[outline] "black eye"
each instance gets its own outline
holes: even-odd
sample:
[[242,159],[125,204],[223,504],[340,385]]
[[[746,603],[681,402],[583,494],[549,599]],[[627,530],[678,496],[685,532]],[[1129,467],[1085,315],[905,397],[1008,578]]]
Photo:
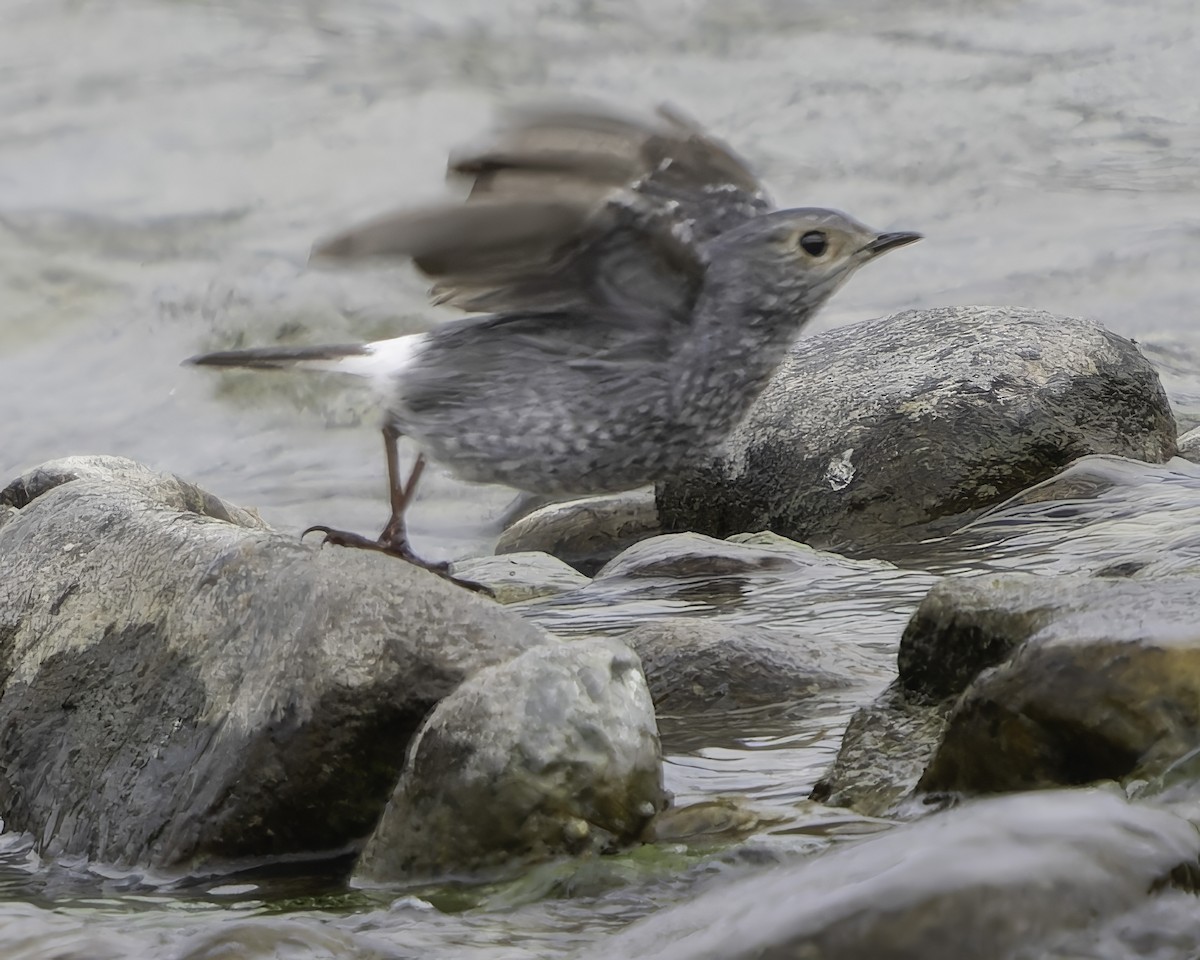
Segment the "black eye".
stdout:
[[814,257],[818,257],[824,254],[828,247],[828,239],[825,233],[818,231],[810,231],[801,236],[799,241],[799,245],[805,252]]

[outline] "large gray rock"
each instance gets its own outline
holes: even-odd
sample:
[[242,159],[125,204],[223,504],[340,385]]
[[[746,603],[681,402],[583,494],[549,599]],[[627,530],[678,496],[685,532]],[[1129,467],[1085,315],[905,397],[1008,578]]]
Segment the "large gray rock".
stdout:
[[733,436],[724,455],[658,487],[657,506],[664,530],[695,530],[721,537],[737,532],[767,529],[818,546],[862,555],[885,556],[889,545],[943,534],[1008,496],[1048,477],[1080,455],[1107,452],[1157,463],[1174,455],[1176,427],[1157,374],[1132,343],[1087,321],[1012,307],[955,307],[902,313],[802,339]]
[[663,804],[661,761],[654,712],[637,657],[626,647],[612,640],[595,640],[531,650],[512,661],[479,672],[438,705],[417,735],[408,765],[355,870],[356,881],[368,885],[444,874],[494,869],[568,853],[598,851],[633,839]]
[[659,912],[602,941],[586,958],[636,957],[647,960],[1006,960],[1017,956],[1048,956],[1043,946],[1067,931],[1085,929],[1104,918],[1143,904],[1160,886],[1197,869],[1200,839],[1193,824],[1164,810],[1129,804],[1115,794],[1099,791],[1056,791],[978,801],[858,843],[837,845],[824,855],[748,878],[719,884],[685,904]]
[[317,547],[268,530],[256,517],[179,480],[115,458],[75,458],[46,465],[10,484],[0,496],[17,514],[0,528],[0,805],[7,829],[32,832],[43,856],[78,854],[119,864],[187,865],[211,858],[262,857],[342,848],[369,833],[396,782],[406,746],[427,711],[476,671],[552,641],[493,603],[413,566],[368,552]]

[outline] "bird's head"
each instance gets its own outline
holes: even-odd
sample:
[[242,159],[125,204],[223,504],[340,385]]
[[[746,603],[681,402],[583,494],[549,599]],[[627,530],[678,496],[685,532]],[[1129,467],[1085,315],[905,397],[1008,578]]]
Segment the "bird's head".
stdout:
[[911,232],[878,232],[840,212],[821,208],[797,208],[773,212],[756,218],[715,238],[707,247],[710,274],[717,271],[727,283],[737,283],[740,277],[759,293],[769,291],[800,306],[816,307],[839,287],[856,269],[887,251],[920,240],[922,235]]

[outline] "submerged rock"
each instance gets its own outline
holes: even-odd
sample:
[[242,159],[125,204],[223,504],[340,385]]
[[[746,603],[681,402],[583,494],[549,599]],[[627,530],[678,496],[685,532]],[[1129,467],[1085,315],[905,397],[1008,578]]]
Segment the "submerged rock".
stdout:
[[1067,931],[1084,929],[1104,918],[1140,905],[1176,874],[1196,871],[1200,838],[1193,824],[1164,810],[1130,804],[1111,792],[1057,791],[977,801],[854,844],[841,844],[812,859],[718,886],[680,906],[663,910],[602,941],[586,958],[637,957],[646,960],[750,960],[754,958],[804,958],[808,960],[963,960],[1007,960],[1023,950],[1042,957],[1036,947]]
[[776,571],[814,583],[829,581],[846,585],[849,581],[872,582],[897,574],[907,576],[890,563],[871,560],[856,560],[820,550],[769,532],[739,534],[722,540],[696,533],[667,534],[642,541],[624,551],[604,567],[595,579],[599,582],[627,579],[669,578],[674,579],[733,577]]
[[837,669],[819,641],[791,636],[763,627],[744,625],[735,627],[696,618],[665,618],[647,623],[620,637],[639,655],[655,706],[660,712],[676,714],[716,709],[733,710],[760,705],[800,701],[816,693],[851,685],[853,679]]
[[1021,308],[958,307],[906,312],[802,339],[730,440],[724,455],[658,487],[657,510],[665,530],[693,530],[717,536],[763,528],[821,547],[861,555],[886,556],[886,546],[945,534],[989,506],[1047,477],[1084,454],[1109,453],[1158,462],[1174,455],[1176,431],[1171,411],[1155,370],[1132,343],[1089,322]]
[[653,491],[647,487],[627,492],[552,503],[523,516],[504,531],[494,548],[497,554],[538,551],[557,557],[588,576],[595,573],[602,565],[633,544],[661,532]]
[[414,566],[369,552],[317,547],[269,530],[257,517],[180,480],[116,458],[74,458],[45,465],[9,484],[0,497],[17,512],[0,530],[0,807],[8,830],[32,832],[43,856],[76,855],[122,864],[180,867],[215,858],[258,858],[342,848],[369,833],[393,788],[410,738],[430,708],[478,670],[551,642],[543,633],[493,603]]
[[416,737],[406,769],[354,872],[357,882],[372,884],[503,867],[570,853],[599,850],[634,839],[663,804],[661,763],[654,712],[636,655],[616,641],[598,640],[534,649],[504,664],[482,670],[437,706]]

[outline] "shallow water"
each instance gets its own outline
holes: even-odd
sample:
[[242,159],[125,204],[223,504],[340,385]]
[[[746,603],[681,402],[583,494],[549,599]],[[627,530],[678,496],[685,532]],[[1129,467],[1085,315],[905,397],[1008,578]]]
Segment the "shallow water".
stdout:
[[[358,218],[440,192],[446,150],[476,134],[496,102],[575,92],[642,106],[669,99],[750,156],[782,203],[838,205],[876,226],[920,229],[928,239],[865,270],[819,317],[815,330],[907,307],[957,303],[1020,304],[1091,317],[1140,342],[1162,372],[1183,426],[1200,421],[1200,342],[1194,310],[1200,254],[1200,104],[1194,94],[1197,22],[1191,0],[1161,0],[1151,8],[1109,0],[790,3],[783,0],[538,0],[222,2],[0,0],[0,477],[68,453],[117,453],[184,476],[288,529],[319,522],[374,530],[384,514],[382,457],[369,404],[336,388],[282,377],[215,377],[177,364],[197,351],[236,344],[353,339],[414,330],[438,318],[408,270],[317,271],[305,267],[311,241]],[[911,550],[899,572],[833,578],[649,583],[617,604],[602,580],[574,601],[529,604],[529,615],[562,633],[617,632],[650,616],[721,616],[822,638],[857,658],[862,687],[815,703],[683,724],[664,717],[669,782],[683,800],[734,792],[791,820],[742,855],[691,854],[666,864],[632,857],[511,888],[470,895],[451,912],[443,890],[385,902],[290,878],[217,879],[185,890],[161,878],[110,878],[30,861],[19,837],[0,839],[0,949],[4,957],[522,957],[567,955],[637,917],[762,858],[794,854],[843,827],[800,801],[832,754],[849,711],[890,679],[899,632],[934,571],[1092,570],[1132,557],[1191,565],[1187,524],[1200,484],[1184,465],[1077,492],[1074,506],[1006,506],[959,537]],[[419,548],[438,556],[485,550],[508,492],[475,490],[435,476],[413,519]]]

